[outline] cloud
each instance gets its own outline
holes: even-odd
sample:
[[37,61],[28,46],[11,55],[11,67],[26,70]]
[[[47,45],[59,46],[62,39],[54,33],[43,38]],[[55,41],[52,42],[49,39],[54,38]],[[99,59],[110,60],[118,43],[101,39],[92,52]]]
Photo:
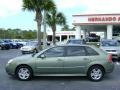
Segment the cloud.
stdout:
[[[94,13],[92,14],[101,13],[120,13],[120,7],[119,9],[120,0],[54,0],[59,10],[62,11],[62,10],[65,11],[65,10],[67,11],[72,9],[72,11],[75,10],[73,11],[79,14],[87,14]],[[11,16],[9,15],[14,15],[20,12],[22,8],[22,0],[0,0],[0,17]],[[81,10],[81,7],[82,8],[86,8],[84,9],[82,9],[83,10],[81,11],[79,13],[79,9]],[[72,12],[71,13],[72,15]]]
[[[64,10],[69,10],[75,8],[73,9],[78,11],[78,9],[85,7],[87,8],[83,11],[82,10],[82,14],[86,14],[87,12],[87,14],[94,13],[92,14],[101,13],[120,13],[120,8],[118,8],[120,3],[120,0],[72,0],[74,1],[70,0],[55,0],[56,3],[58,8]],[[80,13],[78,12],[80,15],[81,13],[80,11]]]
[[13,15],[19,12],[22,8],[22,0],[0,0],[0,17],[3,17]]
[[120,13],[119,10],[120,12],[120,8],[118,8],[120,1],[118,0],[89,0],[91,1],[85,0],[86,1],[82,4],[84,5],[88,8],[87,9],[84,13]]
[[78,7],[79,3],[77,3],[81,0],[73,0],[75,1],[69,0],[53,0],[55,1],[58,8],[61,9],[67,9],[75,7],[77,5]]

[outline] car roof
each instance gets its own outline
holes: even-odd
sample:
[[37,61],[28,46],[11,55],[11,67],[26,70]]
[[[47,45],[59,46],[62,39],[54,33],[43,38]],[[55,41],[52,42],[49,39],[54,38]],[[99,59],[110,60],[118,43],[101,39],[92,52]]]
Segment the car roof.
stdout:
[[56,45],[52,47],[59,46],[85,46],[96,47],[94,45],[90,45],[82,44],[66,44],[62,45]]

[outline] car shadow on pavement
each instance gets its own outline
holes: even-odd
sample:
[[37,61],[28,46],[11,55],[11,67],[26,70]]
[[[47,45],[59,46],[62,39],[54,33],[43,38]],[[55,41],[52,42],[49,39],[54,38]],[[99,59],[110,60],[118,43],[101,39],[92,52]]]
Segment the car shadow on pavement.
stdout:
[[[34,77],[30,80],[28,81],[89,81],[87,77],[85,76],[76,76],[78,77],[74,76],[67,76],[69,77],[65,76],[36,76]],[[20,81],[15,77],[9,76],[8,78],[12,80],[13,80],[17,81],[16,80]]]
[[[90,82],[92,82],[86,77],[88,76],[67,76],[69,77],[65,76],[36,76],[38,77],[34,77],[30,80],[27,82],[32,82],[30,81],[34,82],[33,81],[37,82],[42,81],[53,81],[51,82],[56,81],[60,82],[58,81],[63,82],[76,81]],[[108,74],[110,75],[106,74],[102,80],[103,81],[108,81],[115,80],[115,78],[111,75],[113,74]],[[11,80],[15,81],[19,81],[17,82],[21,81],[16,78],[16,77],[9,76],[8,78]]]
[[32,80],[38,81],[36,80],[40,81],[38,80],[42,81],[40,80],[47,81],[84,81],[88,80],[88,78],[84,76],[85,77],[81,76],[76,76],[78,77],[74,76],[67,76],[69,77],[65,76],[42,76],[38,77],[34,77]]

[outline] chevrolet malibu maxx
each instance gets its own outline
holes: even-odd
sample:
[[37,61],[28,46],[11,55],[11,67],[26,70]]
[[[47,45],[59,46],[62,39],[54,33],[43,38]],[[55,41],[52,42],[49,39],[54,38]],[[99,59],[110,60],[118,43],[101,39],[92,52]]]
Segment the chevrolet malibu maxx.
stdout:
[[106,73],[111,73],[114,69],[114,65],[112,61],[112,55],[108,54],[100,49],[93,46],[83,45],[63,45],[61,46],[54,46],[44,50],[36,54],[25,55],[18,57],[12,59],[8,61],[8,62],[6,65],[6,72],[10,75],[17,77],[20,80],[24,80],[22,81],[29,80],[34,76],[87,76],[90,80],[95,81],[101,81]]

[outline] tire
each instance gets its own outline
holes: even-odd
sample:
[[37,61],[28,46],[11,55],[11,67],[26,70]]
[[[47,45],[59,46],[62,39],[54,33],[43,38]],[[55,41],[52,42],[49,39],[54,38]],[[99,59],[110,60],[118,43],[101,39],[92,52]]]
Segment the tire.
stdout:
[[38,53],[37,49],[34,49],[33,53]]
[[15,74],[16,72],[16,76],[19,80],[26,81],[27,81],[31,79],[33,75],[32,69],[28,66],[24,65],[20,66],[17,68]]
[[1,46],[1,50],[4,50],[6,48],[2,47]]
[[8,46],[4,49],[9,50],[10,48],[10,46]]
[[26,53],[22,52],[22,56],[23,55]]
[[99,81],[103,79],[104,73],[105,73],[103,68],[100,66],[95,65],[97,66],[93,66],[89,68],[87,75],[90,80],[95,81]]

